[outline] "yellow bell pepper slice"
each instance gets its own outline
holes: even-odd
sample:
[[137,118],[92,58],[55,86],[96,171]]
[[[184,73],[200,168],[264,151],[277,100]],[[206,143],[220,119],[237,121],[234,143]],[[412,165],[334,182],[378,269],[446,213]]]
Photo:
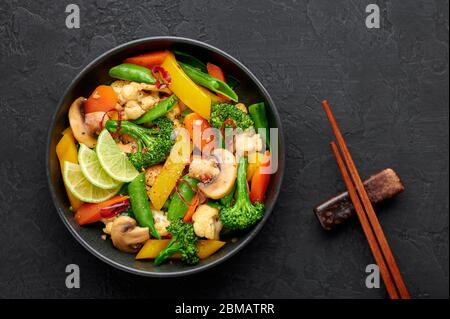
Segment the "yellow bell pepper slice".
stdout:
[[185,167],[189,161],[192,148],[188,134],[180,134],[167,159],[160,173],[155,180],[154,185],[147,194],[153,206],[156,210],[160,210],[173,190]]
[[[152,259],[156,258],[163,249],[167,246],[171,239],[163,239],[159,240],[155,239],[151,239],[146,241],[144,245],[137,254],[135,258],[136,260],[147,259]],[[199,240],[197,243],[198,252],[197,253],[200,259],[205,259],[212,255],[225,245],[225,241],[213,240]],[[173,259],[179,259],[180,255],[176,253],[169,258]]]
[[[74,137],[70,127],[63,131],[63,136],[58,143],[56,147],[56,151],[60,164],[62,174],[64,167],[64,162],[67,161],[73,163],[78,163],[78,156],[77,149]],[[66,186],[66,190],[71,207],[72,211],[76,211],[83,203],[82,201],[77,198],[71,193]]]
[[257,152],[256,152],[248,155],[247,177],[247,181],[250,181],[252,178],[257,169],[260,167],[264,156],[264,154]]
[[162,66],[169,74],[171,78],[171,84],[169,84],[169,89],[185,104],[191,109],[206,119],[210,120],[211,106],[211,98],[200,89],[201,88],[188,77],[177,63],[173,53],[170,51],[162,64]]

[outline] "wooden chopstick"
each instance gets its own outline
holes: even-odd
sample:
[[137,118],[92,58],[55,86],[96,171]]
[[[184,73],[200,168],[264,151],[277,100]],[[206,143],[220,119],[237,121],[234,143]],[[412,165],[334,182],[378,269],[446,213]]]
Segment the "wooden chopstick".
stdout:
[[341,132],[328,104],[328,103],[325,99],[322,104],[327,115],[338,144],[343,156],[343,160],[348,169],[352,180],[363,206],[365,213],[372,228],[387,264],[389,270],[400,295],[400,298],[405,299],[410,299],[410,294],[404,282],[394,257],[377,217],[368,196],[346,144]]
[[363,208],[353,184],[335,142],[331,142],[331,147],[337,163],[340,170],[349,195],[354,207],[371,250],[376,262],[379,267],[382,278],[391,299],[398,299],[399,297],[394,283],[385,262],[381,251]]

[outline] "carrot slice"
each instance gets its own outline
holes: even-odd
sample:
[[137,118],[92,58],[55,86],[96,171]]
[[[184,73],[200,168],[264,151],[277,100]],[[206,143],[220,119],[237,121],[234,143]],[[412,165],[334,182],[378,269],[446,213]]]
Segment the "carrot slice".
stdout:
[[185,222],[189,222],[191,221],[196,209],[199,204],[199,196],[197,192],[192,199],[188,209],[183,218],[184,223]]
[[138,65],[143,66],[148,68],[152,68],[153,66],[160,65],[162,64],[168,53],[167,49],[160,51],[155,51],[128,58],[124,60],[124,63],[129,63]]
[[99,85],[94,91],[91,95],[86,101],[84,108],[85,113],[100,112],[107,112],[114,109],[118,101],[117,95],[112,87],[107,85]]

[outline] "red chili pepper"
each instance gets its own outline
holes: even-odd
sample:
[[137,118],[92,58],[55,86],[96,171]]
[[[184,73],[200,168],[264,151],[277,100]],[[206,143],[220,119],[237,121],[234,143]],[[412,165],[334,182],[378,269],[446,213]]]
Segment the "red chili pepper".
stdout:
[[179,188],[178,187],[180,182],[183,182],[187,184],[196,195],[198,192],[198,190],[194,188],[194,186],[186,180],[182,178],[181,178],[179,179],[178,179],[175,186],[175,190],[178,195],[185,205],[189,207],[191,205],[184,197],[179,190]]
[[[171,83],[171,78],[169,73],[161,66],[157,65],[158,66],[155,66],[151,69],[152,73],[156,80],[156,82],[155,84],[158,89],[165,88]],[[164,82],[161,84],[160,78],[161,76]]]
[[101,217],[106,218],[111,218],[117,215],[130,208],[130,201],[127,199],[123,201],[118,203],[113,204],[107,207],[104,207],[100,209],[100,213]]

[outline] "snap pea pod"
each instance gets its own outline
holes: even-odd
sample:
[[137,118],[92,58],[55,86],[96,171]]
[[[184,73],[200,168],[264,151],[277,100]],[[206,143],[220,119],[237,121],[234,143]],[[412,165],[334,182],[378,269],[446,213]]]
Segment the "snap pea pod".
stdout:
[[161,239],[155,228],[154,223],[153,215],[148,201],[145,184],[145,173],[140,173],[133,181],[129,183],[128,188],[130,199],[132,209],[135,217],[140,227],[148,227],[151,235],[156,238]]
[[[174,192],[171,199],[168,210],[168,219],[173,220],[183,218],[188,208],[188,207],[180,197],[180,195],[176,192]],[[186,202],[190,203],[195,194],[195,193],[191,186],[195,189],[197,189],[198,180],[192,178],[186,175],[181,178],[186,182],[180,181],[178,184],[178,192],[182,195]]]
[[[197,69],[202,72],[207,73],[207,65],[197,58],[187,53],[176,50],[174,50],[174,52],[176,56],[177,61],[181,62]],[[240,81],[231,75],[227,74],[226,76],[225,74],[226,79],[226,83],[227,83],[229,87],[234,88],[238,86]]]
[[269,135],[269,127],[264,102],[254,104],[250,105],[248,109],[251,116],[257,129],[264,129],[264,134],[262,135],[264,143],[265,142],[270,148]]
[[213,77],[206,73],[200,71],[196,68],[184,63],[180,62],[178,63],[182,69],[195,83],[205,87],[209,89],[214,92],[219,93],[229,98],[233,101],[237,102],[238,98],[237,94],[225,83]]
[[154,84],[156,83],[155,79],[152,74],[151,70],[145,67],[133,64],[128,63],[124,63],[114,67],[109,70],[109,75],[114,78],[136,82],[143,83]]
[[197,69],[202,72],[207,73],[207,69],[206,64],[201,61],[197,58],[189,54],[179,51],[175,50],[174,52],[176,56],[177,61],[191,66],[192,67]]
[[178,99],[173,93],[172,95],[168,97],[160,102],[154,107],[148,111],[136,120],[135,123],[138,124],[148,123],[164,115],[169,111],[177,104]]

